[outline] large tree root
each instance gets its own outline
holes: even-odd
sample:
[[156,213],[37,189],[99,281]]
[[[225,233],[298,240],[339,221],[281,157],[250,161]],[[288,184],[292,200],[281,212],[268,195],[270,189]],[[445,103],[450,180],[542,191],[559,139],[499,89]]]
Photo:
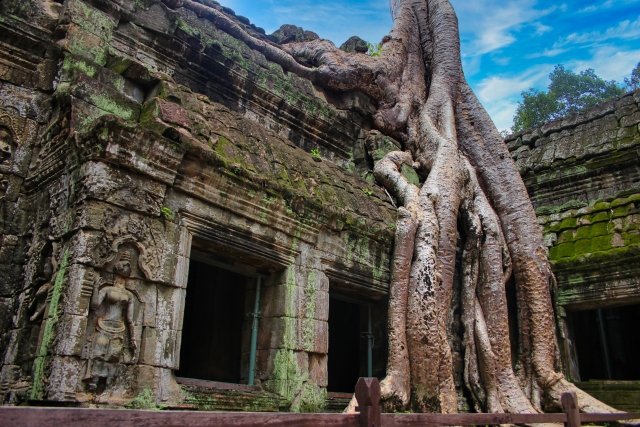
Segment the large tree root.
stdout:
[[[454,385],[451,350],[447,338],[447,319],[453,291],[459,219],[464,227],[461,298],[464,358],[464,381],[478,411],[524,413],[559,409],[562,392],[575,391],[584,412],[609,412],[616,411],[589,396],[564,379],[556,364],[555,320],[549,289],[550,268],[535,214],[523,182],[499,133],[464,79],[460,58],[457,18],[448,0],[390,0],[395,26],[385,39],[380,58],[342,52],[326,40],[289,44],[283,49],[252,37],[222,13],[190,0],[163,0],[171,7],[188,7],[290,71],[334,91],[361,90],[377,101],[379,107],[373,118],[375,128],[402,141],[404,151],[390,152],[374,168],[375,179],[400,201],[393,254],[389,302],[389,358],[387,374],[381,385],[385,410],[411,410],[419,412],[457,412],[457,397]],[[515,373],[513,368],[505,287],[513,272],[518,304],[519,347]],[[408,182],[400,172],[403,165],[414,167],[425,182],[419,187]],[[301,62],[314,64],[314,68],[302,65],[293,58],[304,58]],[[354,399],[347,410],[356,409]]]

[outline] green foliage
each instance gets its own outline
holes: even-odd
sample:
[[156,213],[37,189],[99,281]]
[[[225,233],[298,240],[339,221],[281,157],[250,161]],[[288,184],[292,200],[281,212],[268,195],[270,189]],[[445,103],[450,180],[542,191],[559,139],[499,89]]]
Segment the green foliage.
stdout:
[[557,65],[550,77],[551,83],[549,87],[549,92],[556,95],[559,105],[559,113],[561,116],[579,111],[587,107],[592,106],[609,99],[624,94],[624,90],[614,80],[606,81],[596,75],[593,69],[589,69],[576,74],[571,71],[566,71],[562,65]]
[[631,74],[630,78],[625,78],[624,81],[627,87],[627,90],[631,91],[633,90],[634,91],[640,89],[640,62],[639,62],[634,69]]
[[372,190],[367,190],[369,189],[362,188],[361,190],[363,191],[365,195],[370,196],[374,195]]
[[169,208],[165,206],[161,208],[161,213],[167,220],[172,221],[174,220],[175,216],[173,211]]
[[320,154],[319,150],[316,149],[312,149],[310,152],[313,158],[315,159],[319,159],[321,158],[321,154]]
[[539,91],[531,87],[528,92],[522,92],[523,99],[518,104],[514,118],[513,128],[514,132],[541,125],[555,116],[558,110],[558,103],[553,94]]
[[382,44],[380,43],[376,43],[374,44],[367,42],[368,52],[367,50],[366,54],[373,57],[379,57],[382,51]]
[[593,69],[584,70],[578,74],[566,69],[560,64],[555,66],[554,70],[549,76],[551,82],[546,93],[533,88],[521,93],[523,98],[518,104],[514,118],[513,130],[517,132],[523,129],[539,126],[548,121],[571,114],[605,101],[613,97],[622,95],[625,91],[615,80],[607,81],[596,75]]
[[158,407],[155,402],[155,397],[151,389],[144,389],[141,393],[136,396],[131,402],[126,405],[126,409],[143,409],[150,410],[148,409],[157,410],[162,409],[162,407]]

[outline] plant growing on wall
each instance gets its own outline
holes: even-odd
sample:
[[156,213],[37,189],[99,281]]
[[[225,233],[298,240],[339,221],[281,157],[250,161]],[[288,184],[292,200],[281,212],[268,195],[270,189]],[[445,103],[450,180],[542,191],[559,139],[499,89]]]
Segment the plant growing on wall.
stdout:
[[[465,383],[480,411],[530,413],[546,409],[558,409],[562,392],[574,390],[584,411],[608,412],[614,410],[582,392],[564,378],[557,366],[554,312],[549,287],[552,275],[536,216],[522,180],[497,129],[467,83],[462,71],[457,17],[448,0],[390,0],[394,24],[390,34],[384,37],[379,57],[346,53],[325,40],[286,44],[281,48],[252,37],[223,13],[189,0],[164,0],[170,7],[187,7],[290,71],[334,92],[360,90],[375,99],[379,108],[372,118],[376,129],[402,142],[403,150],[390,152],[375,165],[375,179],[399,201],[390,290],[389,321],[389,365],[381,388],[387,411],[409,409],[420,412],[457,412],[457,398],[454,385],[452,356],[447,337],[448,316],[454,282],[458,232],[465,239],[462,260],[462,310]],[[512,365],[505,287],[512,274],[517,292],[519,345],[516,362]],[[421,174],[422,186],[410,182],[400,173],[404,164]]]

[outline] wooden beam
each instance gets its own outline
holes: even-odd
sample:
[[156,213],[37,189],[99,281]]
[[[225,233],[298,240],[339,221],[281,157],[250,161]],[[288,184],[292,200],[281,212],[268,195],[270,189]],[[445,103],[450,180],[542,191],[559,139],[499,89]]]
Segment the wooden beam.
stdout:
[[572,391],[570,392],[566,392],[562,394],[561,399],[563,410],[567,415],[567,420],[564,427],[581,427],[581,421],[576,393]]
[[88,426],[95,427],[211,427],[281,427],[359,427],[359,414],[312,414],[278,413],[224,412],[176,411],[99,409],[26,407],[0,407],[0,427],[84,427]]

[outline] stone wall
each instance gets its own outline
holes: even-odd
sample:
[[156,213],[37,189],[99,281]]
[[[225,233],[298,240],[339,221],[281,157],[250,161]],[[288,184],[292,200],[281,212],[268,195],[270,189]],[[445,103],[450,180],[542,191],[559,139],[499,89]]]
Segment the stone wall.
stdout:
[[640,172],[638,157],[640,113],[638,107],[640,92],[635,92],[595,107],[581,114],[548,123],[541,127],[508,137],[506,142],[524,180],[537,213],[549,254],[559,285],[559,302],[561,306],[584,309],[612,304],[630,304],[640,302],[637,282],[639,271],[633,261],[638,259],[640,238],[639,224]]
[[[371,101],[359,92],[338,96],[322,92],[186,9],[170,10],[160,1],[68,0],[62,2],[10,0],[0,3],[0,27],[5,39],[0,48],[0,135],[2,142],[2,245],[0,249],[0,346],[1,352],[0,394],[4,403],[45,400],[75,404],[124,405],[146,399],[157,405],[193,405],[211,409],[316,410],[323,408],[327,382],[329,285],[378,300],[388,293],[389,259],[394,233],[395,207],[381,188],[372,184],[372,162],[398,143],[370,129]],[[174,373],[179,368],[183,313],[191,248],[196,240],[216,259],[268,276],[263,286],[256,377],[260,397],[252,398],[251,391],[212,392],[177,384]]]
[[[379,301],[388,295],[389,265],[396,213],[388,195],[373,183],[371,168],[388,151],[400,148],[399,143],[371,129],[372,101],[361,93],[331,94],[292,74],[187,9],[169,10],[160,0],[64,0],[8,0],[0,3],[0,162],[0,395],[5,405],[33,401],[55,401],[73,405],[153,405],[245,410],[321,410],[325,402],[327,380],[329,288]],[[635,93],[570,118],[510,137],[507,141],[536,206],[559,285],[557,296],[566,364],[571,365],[566,311],[639,302],[637,269],[639,204],[637,153],[640,94]],[[267,277],[262,289],[255,387],[216,388],[176,383],[191,247],[220,263]],[[468,405],[462,394],[460,328],[453,299],[450,334],[462,410]],[[210,0],[201,0],[243,25],[255,36],[268,40],[259,30]],[[408,167],[402,173],[418,184],[418,176]]]
[[[566,375],[574,381],[580,381],[575,334],[582,325],[571,320],[574,313],[590,310],[600,310],[600,322],[604,322],[603,309],[640,304],[640,166],[638,150],[640,146],[639,114],[640,90],[574,115],[507,137],[506,143],[523,177],[536,211],[557,283],[555,294],[561,348]],[[636,382],[577,382],[580,387],[620,409],[638,410]],[[601,359],[600,348],[590,348],[589,352]],[[601,333],[598,329],[585,332],[594,337]]]

